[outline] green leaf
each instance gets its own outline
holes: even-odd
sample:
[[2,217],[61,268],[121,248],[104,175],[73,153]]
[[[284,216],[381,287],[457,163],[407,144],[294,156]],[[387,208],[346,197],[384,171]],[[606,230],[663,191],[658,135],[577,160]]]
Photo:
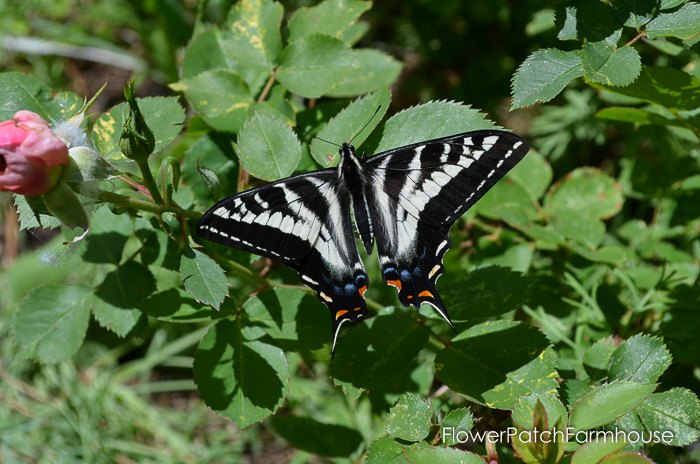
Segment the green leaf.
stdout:
[[176,90],[184,92],[188,101],[209,125],[218,130],[230,132],[237,132],[243,123],[250,107],[254,102],[252,95],[248,86],[241,76],[232,70],[216,69],[201,73],[171,86]]
[[600,245],[603,240],[606,231],[604,223],[595,217],[579,214],[572,212],[561,212],[551,217],[550,222],[555,229],[566,237],[588,247],[594,248]]
[[426,345],[430,331],[424,324],[420,324],[405,311],[396,310],[392,313],[381,313],[377,316],[363,321],[340,336],[338,341],[334,359],[330,367],[331,375],[340,380],[371,391],[381,391],[409,376],[418,352]]
[[317,350],[330,341],[329,319],[322,315],[328,313],[327,309],[313,296],[307,292],[300,289],[286,288],[276,288],[253,296],[246,301],[243,307],[248,317],[249,324],[241,330],[246,339],[258,339],[266,334],[275,339],[276,344],[287,351],[292,350]]
[[638,79],[630,85],[623,87],[606,87],[607,90],[620,94],[663,106],[667,108],[692,111],[700,107],[700,79],[686,72],[672,68],[643,66],[642,71]]
[[402,63],[398,61],[391,56],[378,50],[372,49],[354,49],[352,52],[352,58],[357,61],[358,70],[352,73],[341,76],[341,80],[328,92],[328,96],[335,97],[348,97],[360,95],[384,88],[386,88],[396,81],[402,69]]
[[439,352],[435,360],[436,374],[451,389],[491,408],[508,409],[512,408],[519,397],[526,394],[546,392],[557,387],[555,364],[555,357],[552,351],[546,349],[549,343],[542,333],[521,323],[506,321],[497,321],[479,324],[468,329],[452,340],[452,344]]
[[603,458],[624,448],[626,444],[624,440],[614,441],[602,440],[600,441],[593,441],[585,443],[574,452],[571,459],[571,464],[595,464],[600,463]]
[[20,110],[27,110],[32,111],[40,115],[50,123],[62,118],[61,108],[58,101],[54,101],[54,94],[51,88],[45,85],[33,76],[27,75],[17,72],[5,72],[0,74],[0,88],[2,88],[3,98],[3,105],[0,106],[0,121],[12,119],[13,115]]
[[432,464],[436,463],[447,464],[485,464],[484,460],[475,454],[451,448],[437,447],[431,447],[422,442],[408,446],[399,443],[387,436],[384,436],[373,441],[370,445],[365,458],[365,463],[370,464],[403,464],[407,462],[414,464]]
[[512,181],[508,176],[501,180],[478,201],[472,208],[473,212],[492,219],[502,220],[512,225],[516,225],[531,223],[537,218],[538,212],[538,206],[535,198],[531,197],[527,189],[520,184]]
[[568,419],[568,414],[566,409],[559,399],[551,393],[539,393],[520,397],[517,402],[512,411],[513,422],[524,430],[531,430],[539,424],[535,424],[537,404],[541,404],[544,408],[546,415],[548,430],[559,429],[562,423],[565,427]]
[[192,249],[188,249],[182,255],[180,267],[180,271],[183,283],[188,293],[194,297],[196,301],[213,306],[214,308],[219,309],[221,304],[228,293],[228,281],[222,268],[211,258],[198,250]]
[[273,416],[272,423],[275,432],[289,442],[294,448],[307,451],[316,455],[334,457],[343,457],[351,455],[362,443],[363,437],[357,430],[343,426],[319,422],[307,417],[283,416]]
[[105,180],[111,178],[117,174],[117,169],[108,162],[97,151],[85,146],[74,147],[69,150],[70,164],[65,168],[62,180],[68,184],[75,192],[87,195],[91,194],[94,190],[96,186],[96,181]]
[[389,412],[385,420],[385,427],[387,434],[393,437],[413,442],[419,441],[427,437],[430,431],[430,424],[432,415],[432,411],[427,401],[419,395],[412,393],[406,393],[401,395]]
[[213,191],[202,181],[200,168],[204,167],[213,173],[220,183],[221,192],[235,193],[238,168],[235,152],[229,138],[223,135],[212,132],[201,137],[189,147],[185,155],[186,162],[181,164],[181,172],[184,182],[195,192],[195,198],[201,202],[202,207],[209,207],[214,200]]
[[329,144],[319,139],[338,142],[353,140],[354,147],[359,147],[380,122],[389,107],[391,96],[388,88],[357,99],[352,102],[331,119],[321,130],[318,134],[318,138],[313,139],[310,148],[313,158],[323,167],[335,166],[339,160],[338,150],[331,146],[329,151]]
[[78,349],[82,343],[88,326],[90,310],[87,302],[91,294],[89,288],[73,286],[57,285],[38,288],[21,301],[14,322],[14,336],[21,352],[26,355],[30,355],[43,363],[56,363],[70,358]]
[[653,460],[647,457],[636,452],[630,451],[625,451],[623,452],[619,452],[608,456],[604,458],[600,461],[600,464],[656,464]]
[[576,51],[565,52],[557,49],[543,49],[532,53],[522,64],[516,72],[513,79],[513,94],[512,109],[522,108],[536,103],[549,101],[561,92],[571,80],[583,76],[583,68],[581,59]]
[[318,98],[328,93],[347,76],[357,72],[359,64],[348,46],[340,40],[325,35],[315,34],[305,36],[287,46],[282,54],[277,72],[277,78],[279,82],[292,92],[307,98]]
[[205,402],[211,409],[235,422],[239,427],[244,428],[265,418],[276,411],[283,403],[288,391],[289,369],[287,361],[282,351],[278,348],[259,341],[245,341],[240,331],[240,321],[221,320],[205,334],[196,350],[194,360],[194,379],[198,390]]
[[472,321],[494,317],[521,308],[527,301],[532,281],[521,274],[499,266],[490,266],[473,270],[465,276],[455,273],[448,273],[440,279],[438,285],[440,294],[454,321]]
[[611,177],[597,169],[585,167],[576,169],[567,175],[565,179],[548,192],[545,202],[545,207],[554,215],[579,215],[588,218],[607,219],[617,214],[622,207],[623,199],[620,185]]
[[591,390],[580,398],[572,407],[570,421],[571,426],[577,431],[593,429],[609,423],[631,411],[641,404],[656,388],[656,384],[643,384],[627,381],[619,381],[605,384]]
[[624,25],[639,30],[658,13],[656,0],[618,0],[612,5],[616,13],[612,16],[617,16]]
[[343,0],[325,0],[312,7],[303,7],[296,10],[289,20],[288,24],[289,32],[289,43],[301,38],[316,33],[323,34],[343,40],[346,32],[357,21],[361,14],[370,9],[371,1]]
[[281,49],[281,37],[280,28],[284,10],[282,5],[272,0],[242,0],[234,5],[227,19],[227,25],[232,34],[227,36],[231,50],[235,50],[236,58],[243,68],[251,68],[272,71],[277,63]]
[[508,173],[508,177],[525,189],[533,199],[537,199],[542,197],[551,183],[553,176],[551,165],[547,161],[539,152],[532,150]]
[[[136,99],[147,125],[154,135],[155,139],[155,152],[160,151],[172,142],[180,132],[185,118],[185,110],[180,104],[177,97],[148,97]],[[98,152],[108,160],[125,160],[120,150],[119,143],[125,119],[129,113],[129,106],[125,103],[120,103],[112,108],[109,112],[102,114],[95,123],[92,134],[92,139]]]
[[609,368],[609,376],[611,380],[628,380],[643,383],[655,383],[661,375],[670,365],[672,360],[671,355],[661,339],[642,334],[639,334],[623,342],[611,356]]
[[300,143],[292,129],[286,125],[282,118],[256,112],[243,123],[238,137],[237,152],[242,165],[252,175],[262,180],[271,181],[283,178],[292,174],[300,161],[302,149]]
[[580,54],[584,72],[584,76],[587,80],[610,86],[624,86],[633,82],[638,76],[641,70],[641,58],[636,50],[630,46],[616,47],[605,41],[584,43]]
[[[454,446],[460,442],[457,433],[466,433],[472,430],[474,421],[474,417],[471,411],[467,408],[458,408],[449,412],[444,418],[441,425],[441,436],[443,440],[443,444],[447,446]],[[445,429],[449,429],[446,434]]]
[[610,6],[600,2],[591,2],[587,0],[571,0],[559,4],[555,12],[555,23],[559,30],[557,38],[561,40],[594,41],[599,41],[618,34],[621,30],[621,26]]
[[674,388],[665,392],[652,394],[639,408],[634,411],[643,424],[646,430],[657,431],[670,431],[672,435],[671,446],[684,446],[700,440],[700,401],[692,391],[684,388]]
[[23,230],[37,227],[44,228],[57,228],[61,226],[60,221],[50,214],[40,197],[17,195],[13,195],[13,199],[19,218],[20,230]]
[[414,143],[480,129],[491,129],[495,127],[493,123],[485,118],[484,114],[468,106],[453,102],[441,101],[433,101],[404,110],[391,117],[384,125],[382,137],[375,152],[383,151]]
[[642,108],[618,107],[608,107],[596,112],[595,117],[600,119],[625,122],[644,125],[657,125],[668,126],[685,127],[684,123],[675,118],[665,116],[657,112],[653,112]]
[[215,29],[201,31],[194,35],[184,51],[182,70],[182,78],[186,80],[206,71],[218,69],[227,69],[241,76],[253,93],[257,93],[261,89],[268,77],[270,71],[254,65],[249,66],[246,62],[246,58],[244,49],[236,47],[237,40],[232,32]]
[[583,365],[586,371],[592,379],[598,380],[607,375],[610,359],[618,346],[612,336],[610,336],[597,341],[586,350],[583,357]]
[[94,315],[100,325],[122,337],[126,336],[134,327],[144,314],[135,308],[156,290],[155,279],[146,266],[134,261],[127,261],[106,275],[104,279],[95,291],[95,298],[91,301]]
[[687,2],[675,11],[669,12],[662,12],[648,23],[645,28],[645,32],[649,38],[666,37],[666,36],[677,37],[686,40],[691,40],[697,37],[700,32],[700,4],[696,2]]

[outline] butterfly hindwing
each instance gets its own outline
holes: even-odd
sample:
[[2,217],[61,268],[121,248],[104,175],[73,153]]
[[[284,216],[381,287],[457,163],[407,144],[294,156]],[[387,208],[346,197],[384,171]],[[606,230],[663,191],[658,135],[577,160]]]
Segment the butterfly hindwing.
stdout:
[[366,315],[366,303],[363,297],[369,282],[355,244],[350,218],[350,200],[334,170],[326,170],[286,179],[229,197],[216,204],[203,216],[198,225],[197,234],[205,239],[281,261],[299,272],[303,282],[317,292],[318,297],[330,310],[335,344],[340,327],[345,323]]
[[449,315],[436,290],[436,280],[443,273],[442,259],[450,244],[448,233],[452,224],[514,166],[523,158],[529,148],[526,142],[516,135],[501,131],[487,130],[466,133],[411,145],[388,151],[371,158],[364,163],[372,178],[371,214],[383,277],[386,283],[397,287],[401,304],[419,307],[421,303],[429,303],[450,323]]

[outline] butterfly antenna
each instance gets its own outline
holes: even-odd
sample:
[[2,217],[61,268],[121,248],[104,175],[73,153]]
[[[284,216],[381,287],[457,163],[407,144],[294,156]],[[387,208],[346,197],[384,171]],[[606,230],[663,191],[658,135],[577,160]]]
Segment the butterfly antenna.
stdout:
[[313,134],[306,130],[300,127],[297,127],[297,129],[310,136],[311,137],[327,143],[336,146],[340,148],[342,146],[338,144],[324,139],[318,136]]
[[348,143],[352,143],[352,142],[369,124],[373,120],[380,110],[381,109],[381,105],[379,105],[373,114],[362,127],[359,131],[355,133]]

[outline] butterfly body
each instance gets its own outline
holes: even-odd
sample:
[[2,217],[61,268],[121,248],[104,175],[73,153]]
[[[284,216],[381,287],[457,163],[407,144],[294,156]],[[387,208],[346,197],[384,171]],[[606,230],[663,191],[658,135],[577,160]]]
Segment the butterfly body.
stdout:
[[299,272],[304,283],[316,291],[318,297],[331,311],[334,348],[341,325],[367,315],[365,296],[369,281],[357,248],[352,228],[353,218],[359,237],[369,255],[376,243],[384,283],[397,288],[400,302],[405,306],[418,306],[427,302],[451,325],[450,317],[436,290],[436,281],[443,271],[442,259],[450,244],[448,233],[452,224],[524,156],[529,148],[526,142],[516,135],[503,131],[487,130],[470,132],[414,144],[387,151],[366,159],[358,159],[353,146],[347,143],[340,146],[340,161],[337,167],[285,179],[226,198],[210,209],[201,219],[197,231],[201,237],[281,261]]

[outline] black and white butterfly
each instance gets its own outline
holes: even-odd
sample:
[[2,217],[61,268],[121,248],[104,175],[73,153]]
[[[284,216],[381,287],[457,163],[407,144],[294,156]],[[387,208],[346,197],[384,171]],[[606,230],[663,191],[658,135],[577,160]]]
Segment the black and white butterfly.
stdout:
[[331,312],[334,350],[341,325],[367,315],[364,294],[370,284],[358,251],[352,226],[352,218],[366,250],[370,255],[376,239],[383,280],[398,289],[399,299],[404,306],[418,306],[427,302],[452,326],[450,317],[436,289],[436,280],[443,272],[442,258],[450,246],[448,232],[453,223],[525,156],[530,147],[522,138],[509,132],[494,130],[480,130],[417,143],[386,151],[366,159],[358,159],[353,146],[345,142],[339,149],[339,166],[288,178],[231,196],[214,205],[200,220],[196,234],[206,239],[280,261],[298,271],[303,282],[314,290]]

